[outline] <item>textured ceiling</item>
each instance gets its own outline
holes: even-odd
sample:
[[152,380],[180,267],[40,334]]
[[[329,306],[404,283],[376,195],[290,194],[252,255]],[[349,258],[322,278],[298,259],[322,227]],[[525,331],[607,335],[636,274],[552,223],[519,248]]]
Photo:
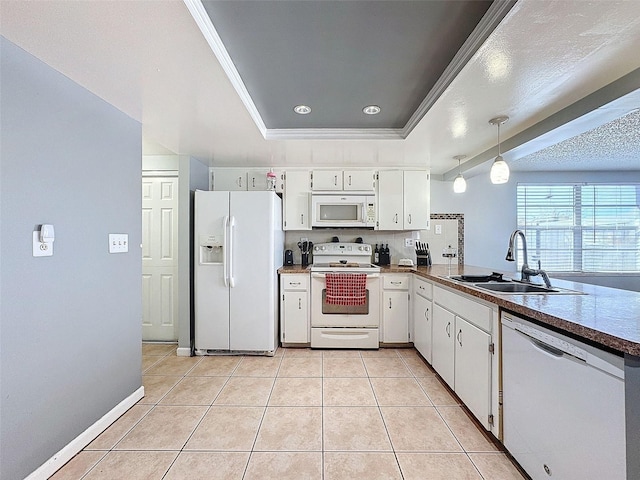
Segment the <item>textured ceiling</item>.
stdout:
[[[318,128],[344,129],[379,128],[401,129],[405,126],[489,8],[493,1],[349,1],[219,1],[203,0],[203,5],[241,78],[267,129]],[[309,115],[299,115],[293,112],[293,107],[300,104],[308,105],[313,109]],[[362,111],[366,105],[378,105],[382,109],[378,115],[365,115]]]
[[573,169],[588,171],[619,170],[640,171],[640,109],[637,110],[605,124],[529,155],[511,161],[511,168],[515,171],[561,171],[566,170],[568,165]]

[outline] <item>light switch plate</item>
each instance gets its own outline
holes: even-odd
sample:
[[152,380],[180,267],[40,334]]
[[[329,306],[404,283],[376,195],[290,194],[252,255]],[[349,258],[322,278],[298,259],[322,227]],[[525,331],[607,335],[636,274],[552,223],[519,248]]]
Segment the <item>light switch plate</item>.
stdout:
[[128,234],[109,234],[109,253],[124,253],[128,252]]

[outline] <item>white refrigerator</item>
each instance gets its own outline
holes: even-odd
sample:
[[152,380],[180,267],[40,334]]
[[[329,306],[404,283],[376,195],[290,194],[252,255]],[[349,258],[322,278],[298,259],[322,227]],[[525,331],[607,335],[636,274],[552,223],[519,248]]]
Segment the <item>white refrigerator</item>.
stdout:
[[271,356],[278,346],[278,293],[277,270],[282,264],[284,241],[284,234],[282,230],[282,201],[273,191],[239,191],[229,192],[196,190],[195,195],[194,236],[195,243],[194,262],[195,350],[197,355],[225,352],[260,352]]

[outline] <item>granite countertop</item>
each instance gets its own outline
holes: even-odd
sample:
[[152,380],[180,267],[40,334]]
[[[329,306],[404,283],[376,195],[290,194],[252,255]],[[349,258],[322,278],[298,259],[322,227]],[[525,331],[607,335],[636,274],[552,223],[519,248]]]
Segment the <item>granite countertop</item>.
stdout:
[[278,273],[281,274],[306,274],[310,273],[310,266],[303,267],[303,266],[299,264],[297,265],[287,266],[283,266],[278,269]]
[[[559,288],[578,291],[585,294],[540,294],[532,295],[512,294],[508,295],[479,290],[470,285],[449,279],[448,275],[477,274],[490,274],[492,269],[481,267],[452,265],[450,273],[447,265],[435,265],[431,267],[401,267],[397,265],[381,267],[381,273],[413,273],[436,283],[479,298],[505,309],[579,338],[621,353],[640,356],[640,292],[635,292],[561,280],[552,278],[552,285]],[[309,268],[299,265],[280,267],[278,273],[309,273]],[[521,278],[518,272],[501,272],[508,278]]]

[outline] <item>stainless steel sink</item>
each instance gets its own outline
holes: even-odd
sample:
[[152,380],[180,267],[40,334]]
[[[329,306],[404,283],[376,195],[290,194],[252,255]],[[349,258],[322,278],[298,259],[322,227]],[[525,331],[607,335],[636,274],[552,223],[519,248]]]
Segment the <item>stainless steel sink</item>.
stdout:
[[501,294],[567,294],[580,295],[584,292],[557,288],[547,288],[541,285],[537,285],[515,282],[504,282],[500,283],[477,283],[473,285],[477,288],[487,290]]

